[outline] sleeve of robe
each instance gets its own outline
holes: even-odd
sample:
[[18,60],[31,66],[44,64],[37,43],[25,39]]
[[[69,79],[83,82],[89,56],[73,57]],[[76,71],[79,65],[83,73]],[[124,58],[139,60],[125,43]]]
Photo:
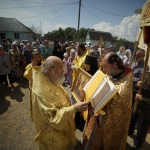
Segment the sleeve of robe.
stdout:
[[32,80],[32,64],[28,64],[30,65],[26,66],[24,74],[24,77],[30,81]]
[[[40,119],[41,117],[47,125],[49,125],[53,128],[59,131],[63,130],[63,129],[66,125],[66,124],[70,118],[73,118],[73,115],[76,111],[73,105],[71,106],[59,108],[51,103],[47,101],[42,98],[37,96],[33,103],[33,106],[35,110],[34,113],[38,113],[34,115],[40,115]],[[35,94],[33,97],[34,100],[34,96],[36,96]]]

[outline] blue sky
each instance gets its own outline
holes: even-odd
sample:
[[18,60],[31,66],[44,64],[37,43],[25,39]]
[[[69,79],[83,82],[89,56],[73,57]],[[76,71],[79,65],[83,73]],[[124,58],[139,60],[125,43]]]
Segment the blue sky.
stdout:
[[[77,30],[78,20],[79,0],[0,0],[0,16],[3,17],[14,18],[14,17],[27,26],[30,27],[34,24],[35,27],[40,27],[40,20],[43,34],[58,28],[60,27],[64,28],[69,27],[75,27]],[[82,0],[81,12],[80,23],[80,27],[90,28],[94,28],[95,30],[102,31],[110,32],[112,35],[120,37],[125,38],[132,41],[136,40],[137,33],[139,29],[139,25],[138,20],[139,16],[134,13],[135,10],[141,8],[147,0]],[[38,17],[32,17],[36,15]]]

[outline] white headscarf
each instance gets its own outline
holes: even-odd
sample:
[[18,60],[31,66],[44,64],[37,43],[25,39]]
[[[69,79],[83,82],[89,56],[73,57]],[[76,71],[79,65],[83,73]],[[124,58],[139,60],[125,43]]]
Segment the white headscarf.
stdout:
[[129,53],[129,57],[125,56],[127,55],[124,56],[123,61],[124,65],[127,66],[130,64],[131,58],[131,50],[129,49],[128,48],[125,52],[126,55],[127,51]]
[[127,51],[128,53],[129,51],[129,57],[131,57],[131,51],[132,50],[129,49],[125,50],[125,55]]

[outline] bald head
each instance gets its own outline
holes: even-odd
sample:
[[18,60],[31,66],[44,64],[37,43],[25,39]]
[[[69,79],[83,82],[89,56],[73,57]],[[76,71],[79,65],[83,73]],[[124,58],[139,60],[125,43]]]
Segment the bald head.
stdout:
[[64,68],[63,61],[61,59],[55,56],[51,56],[47,58],[42,66],[41,71],[41,73],[49,78],[52,82],[60,85],[60,83],[61,85],[64,79],[64,74],[63,76],[64,71],[63,66]]
[[49,63],[55,65],[55,67],[60,65],[62,62],[62,61],[59,57],[53,56],[48,57],[45,61],[45,63]]
[[115,53],[114,52],[110,52],[108,53],[104,56],[103,61],[107,61],[106,62],[112,65],[114,63],[116,63],[118,67],[118,69],[123,69],[124,67],[123,62],[119,56]]
[[117,54],[113,52],[110,52],[108,53],[104,56],[103,60],[107,60],[108,62],[108,58],[111,56]]
[[63,64],[62,60],[58,57],[54,56],[51,56],[47,58],[42,66],[41,71],[44,75],[46,75],[49,69],[50,71],[51,69],[52,68],[57,68],[61,66],[63,66]]

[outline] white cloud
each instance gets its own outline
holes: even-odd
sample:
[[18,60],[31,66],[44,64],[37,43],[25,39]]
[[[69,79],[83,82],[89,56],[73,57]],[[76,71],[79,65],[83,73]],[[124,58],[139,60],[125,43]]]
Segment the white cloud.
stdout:
[[49,22],[45,22],[43,26],[42,25],[42,30],[43,34],[46,34],[48,32],[52,32],[50,31],[56,30],[61,27],[63,29],[67,28],[68,26],[69,28],[69,25],[65,25],[62,23],[54,25],[56,26],[53,25]]
[[134,16],[125,17],[120,24],[119,24],[115,26],[113,26],[109,23],[105,22],[101,22],[98,24],[93,25],[93,28],[96,30],[100,31],[109,32],[114,36],[118,36],[120,38],[124,38],[131,41],[135,41],[136,39],[137,33],[139,29],[139,25],[140,26],[138,21],[139,15],[132,15]]
[[[138,21],[139,15],[132,15],[134,16],[125,17],[121,22],[121,23],[115,26],[113,26],[109,23],[105,22],[101,22],[98,24],[93,25],[92,29],[93,27],[96,30],[100,31],[109,32],[114,36],[118,36],[118,38],[124,38],[130,41],[135,41],[136,39],[139,28],[139,23]],[[70,26],[71,25],[66,25],[62,23],[59,23],[55,25],[53,25],[49,22],[45,22],[43,26],[42,27],[42,33],[45,34],[54,30],[56,30],[61,27],[63,29],[64,29]]]

